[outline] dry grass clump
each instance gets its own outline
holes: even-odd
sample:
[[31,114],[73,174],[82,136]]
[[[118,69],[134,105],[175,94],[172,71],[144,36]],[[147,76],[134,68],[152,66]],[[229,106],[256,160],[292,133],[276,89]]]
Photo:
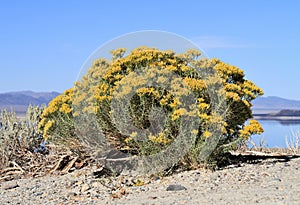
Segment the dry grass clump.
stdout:
[[15,112],[9,112],[3,109],[0,113],[0,150],[1,148],[0,157],[0,168],[4,167],[9,166],[10,162],[15,161],[15,162],[19,161],[23,154],[28,152],[33,153],[41,152],[43,153],[47,151],[45,145],[43,138],[37,127],[40,120],[41,113],[43,112],[44,107],[37,107],[29,106],[25,119],[20,119],[17,117]]
[[300,156],[300,130],[294,131],[293,129],[292,132],[291,136],[286,136],[285,139],[286,148],[284,147],[274,147],[272,148],[268,147],[268,143],[263,137],[257,142],[254,141],[250,139],[242,146],[239,149],[240,152],[250,151],[276,155],[283,155]]
[[292,154],[296,155],[300,155],[300,130],[296,130],[298,131],[292,131],[292,136],[288,137],[285,138],[287,148]]
[[37,107],[29,106],[25,119],[19,119],[14,111],[9,112],[5,110],[0,111],[0,181],[6,180],[10,180],[16,177],[25,176],[31,176],[42,175],[59,170],[60,171],[67,172],[74,167],[80,168],[86,164],[86,157],[81,151],[81,155],[76,154],[65,148],[50,144],[43,138],[42,134],[38,129],[38,127],[44,107]]

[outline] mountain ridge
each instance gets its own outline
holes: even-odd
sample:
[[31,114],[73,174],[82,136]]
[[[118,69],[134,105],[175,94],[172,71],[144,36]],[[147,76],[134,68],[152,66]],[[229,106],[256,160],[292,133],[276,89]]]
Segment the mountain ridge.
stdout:
[[0,93],[0,109],[14,110],[17,113],[25,113],[29,105],[40,106],[44,104],[48,104],[51,100],[60,94],[60,93],[54,91],[50,92],[38,92],[30,91],[26,90],[28,91],[20,91],[12,92]]
[[[30,104],[37,106],[40,106],[44,104],[48,104],[51,100],[61,93],[53,91],[51,92],[36,92],[28,90],[19,91],[0,93],[0,110],[5,109],[9,110],[13,109],[16,113],[20,112],[22,113],[26,112],[27,108]],[[259,97],[252,102],[253,106],[252,109],[254,114],[257,113],[271,113],[278,112],[281,110],[300,110],[300,100],[291,100],[276,96],[269,96],[265,97]]]
[[254,113],[262,112],[267,113],[274,112],[278,112],[281,110],[300,110],[300,100],[292,100],[280,97],[274,96],[269,96],[267,97],[259,97],[256,99],[252,101],[253,106],[252,109]]

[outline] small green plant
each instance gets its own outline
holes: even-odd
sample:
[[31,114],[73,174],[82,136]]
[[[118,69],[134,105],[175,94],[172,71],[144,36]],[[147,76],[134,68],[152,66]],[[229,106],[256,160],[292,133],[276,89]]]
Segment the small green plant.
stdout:
[[6,110],[2,110],[0,113],[1,114],[0,119],[0,168],[6,167],[11,162],[17,162],[21,159],[23,154],[29,152],[33,153],[40,152],[44,153],[47,151],[45,146],[46,144],[42,136],[40,131],[38,131],[38,127],[44,107],[34,107],[30,105],[27,111],[25,119],[19,119],[14,111],[9,112]]

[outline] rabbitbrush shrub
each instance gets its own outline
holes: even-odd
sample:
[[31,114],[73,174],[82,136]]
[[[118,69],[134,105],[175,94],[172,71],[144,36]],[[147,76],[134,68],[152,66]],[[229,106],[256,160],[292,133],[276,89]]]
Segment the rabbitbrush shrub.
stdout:
[[[84,77],[75,83],[74,87],[54,99],[44,111],[40,127],[46,138],[55,141],[67,141],[78,140],[75,122],[87,126],[86,133],[80,133],[81,138],[88,134],[88,116],[93,116],[97,125],[109,143],[122,152],[134,154],[151,155],[161,151],[173,142],[180,133],[181,119],[186,116],[195,116],[200,126],[191,132],[195,138],[192,143],[192,148],[186,157],[193,163],[202,163],[201,152],[206,145],[205,141],[213,135],[210,126],[217,126],[221,131],[218,142],[211,156],[216,159],[226,150],[234,149],[253,134],[258,134],[263,132],[259,122],[250,119],[250,123],[245,124],[248,119],[252,117],[251,106],[251,101],[264,92],[250,81],[245,79],[245,73],[240,69],[214,58],[212,59],[201,58],[201,53],[192,49],[180,55],[172,51],[162,51],[154,48],[142,47],[133,50],[126,55],[126,49],[118,49],[112,52],[112,60],[97,59]],[[116,99],[128,96],[134,90],[129,104],[124,103],[124,108],[130,116],[130,123],[141,131],[151,127],[151,119],[159,118],[164,119],[160,125],[156,125],[157,131],[146,136],[147,140],[141,140],[139,133],[128,127],[123,122],[124,128],[117,121],[125,122],[124,116],[113,110],[111,105]],[[185,102],[184,100],[189,93],[195,97],[194,108],[190,109],[183,106]],[[218,106],[226,106],[221,113],[216,112]],[[219,97],[216,106],[213,98],[214,94]],[[146,83],[155,78],[155,85]],[[209,86],[221,88],[214,90],[209,90]],[[198,72],[205,73],[206,77],[201,76]],[[173,73],[174,78],[167,77]],[[144,75],[136,75],[140,71]],[[165,118],[158,114],[163,113]],[[158,111],[153,114],[153,109]],[[172,85],[166,88],[167,84]],[[119,116],[119,119],[112,115]],[[122,103],[122,99],[117,102]]]

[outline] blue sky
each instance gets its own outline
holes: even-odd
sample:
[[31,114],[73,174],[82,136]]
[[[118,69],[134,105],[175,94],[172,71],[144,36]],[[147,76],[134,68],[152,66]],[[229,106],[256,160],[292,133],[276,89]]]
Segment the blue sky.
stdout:
[[0,92],[27,90],[40,91],[62,91],[71,87],[76,79],[82,65],[92,52],[107,41],[126,33],[143,30],[161,30],[176,33],[193,41],[206,51],[209,57],[216,57],[226,62],[237,66],[245,71],[246,77],[264,89],[266,96],[277,96],[300,100],[300,67],[299,63],[300,55],[300,1],[293,0],[281,1],[272,0],[258,1],[227,1],[193,1],[189,0],[181,1],[160,1],[156,0],[148,1],[99,1],[85,0],[61,1],[55,0],[47,1],[18,0],[0,1]]

